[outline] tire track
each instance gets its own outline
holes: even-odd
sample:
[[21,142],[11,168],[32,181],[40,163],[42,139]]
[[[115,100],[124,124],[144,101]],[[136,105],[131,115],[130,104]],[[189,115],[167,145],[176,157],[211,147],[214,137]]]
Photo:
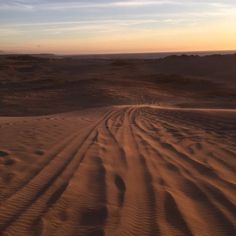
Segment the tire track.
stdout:
[[111,111],[110,111],[95,125],[91,129],[81,142],[78,137],[75,138],[62,150],[48,164],[25,186],[1,204],[0,209],[0,230],[2,231],[15,221],[18,217],[38,199],[53,183],[63,172],[64,170],[75,157],[76,153],[80,150],[82,145],[83,145],[94,130],[104,119],[110,115]]
[[[209,129],[205,129],[203,124],[206,114],[179,110],[151,109],[139,106],[126,106],[122,107],[114,107],[92,126],[86,127],[81,134],[77,131],[58,143],[44,155],[45,161],[25,183],[0,204],[0,235],[86,235],[92,236],[105,235],[125,236],[148,235],[205,235],[213,234],[219,236],[233,235],[235,231],[235,187],[233,179],[234,175],[234,150],[228,141],[218,145],[220,138],[214,130],[224,126],[224,122],[219,116],[210,122]],[[196,117],[188,117],[197,113]]]
[[[125,182],[126,184],[126,191],[122,209],[121,214],[121,221],[119,230],[117,231],[117,235],[158,235],[159,233],[156,227],[155,222],[155,215],[153,207],[154,201],[155,203],[152,185],[149,183],[150,179],[150,176],[147,169],[144,165],[145,161],[138,151],[137,143],[136,143],[132,129],[133,121],[133,113],[136,108],[131,108],[126,110],[123,127],[123,145],[127,160],[129,171],[126,176]],[[137,180],[139,184],[138,188],[134,187]]]

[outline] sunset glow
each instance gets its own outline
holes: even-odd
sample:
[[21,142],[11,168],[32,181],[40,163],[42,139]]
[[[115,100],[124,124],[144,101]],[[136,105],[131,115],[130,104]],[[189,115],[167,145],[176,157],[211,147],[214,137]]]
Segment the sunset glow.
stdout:
[[57,0],[0,0],[0,50],[10,52],[63,53],[67,54],[86,53],[102,53],[135,52],[181,51],[214,50],[236,50],[236,2],[228,0],[209,0],[203,1],[181,0],[157,0],[153,1],[135,0],[103,0],[99,1],[71,0],[67,1]]

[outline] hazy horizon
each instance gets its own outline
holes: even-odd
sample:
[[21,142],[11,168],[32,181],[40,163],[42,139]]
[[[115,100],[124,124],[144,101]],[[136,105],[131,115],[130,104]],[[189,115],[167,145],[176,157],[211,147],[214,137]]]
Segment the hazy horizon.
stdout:
[[236,19],[236,2],[232,0],[209,0],[205,1],[167,0],[146,1],[142,0],[94,0],[90,1],[78,0],[79,1],[71,0],[65,2],[60,0],[14,0],[10,1],[2,0],[0,3],[0,37],[1,50],[10,52],[33,53],[78,54],[137,53],[151,53],[209,51],[232,51],[236,49],[236,29],[235,25]]
[[236,49],[234,50],[207,50],[203,51],[199,50],[193,51],[162,51],[156,52],[158,51],[153,51],[147,52],[149,51],[139,52],[112,52],[96,53],[91,52],[85,53],[65,53],[49,52],[51,51],[46,52],[40,51],[42,52],[34,52],[14,51],[8,51],[0,50],[0,55],[46,55],[65,56],[86,56],[84,57],[91,56],[110,56],[118,57],[120,56],[129,57],[129,54],[131,58],[142,58],[153,58],[162,58],[167,56],[176,55],[190,55],[188,56],[195,55],[203,56],[208,55],[216,55],[218,54],[223,55],[232,54],[236,54]]

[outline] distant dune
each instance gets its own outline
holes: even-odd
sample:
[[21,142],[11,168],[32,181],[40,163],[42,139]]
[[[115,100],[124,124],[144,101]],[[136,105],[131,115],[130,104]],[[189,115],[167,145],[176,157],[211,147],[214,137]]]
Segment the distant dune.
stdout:
[[218,55],[202,57],[198,56],[171,56],[163,59],[153,60],[125,60],[115,59],[111,60],[93,59],[78,59],[66,57],[64,58],[38,57],[31,55],[12,55],[10,56],[2,56],[0,63],[0,93],[0,101],[2,105],[0,110],[0,114],[5,115],[14,115],[49,114],[72,111],[87,107],[91,107],[128,104],[152,103],[170,106],[187,107],[199,107],[236,108],[236,84],[235,80],[236,74],[236,66],[235,68],[236,55]]
[[236,218],[236,174],[236,55],[192,56],[172,56],[157,60],[131,59],[84,59],[72,57],[63,57],[27,55],[0,55],[0,223],[0,235],[22,235],[115,236],[200,236],[235,236]]

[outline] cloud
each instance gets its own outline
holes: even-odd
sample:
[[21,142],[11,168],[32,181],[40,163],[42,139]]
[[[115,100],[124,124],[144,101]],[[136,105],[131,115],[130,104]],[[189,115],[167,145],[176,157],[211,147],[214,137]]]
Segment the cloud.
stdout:
[[[2,6],[10,8],[11,4],[11,10],[5,10],[5,20],[1,21],[1,14],[0,17],[0,28],[5,29],[10,29],[27,32],[31,31],[35,27],[40,31],[55,31],[66,32],[74,30],[83,29],[84,31],[93,29],[93,24],[97,30],[108,26],[117,29],[122,29],[127,30],[127,27],[146,28],[154,28],[166,26],[171,28],[174,24],[184,26],[204,21],[207,23],[209,20],[218,18],[229,17],[236,13],[235,7],[227,7],[231,1],[212,1],[208,0],[204,1],[180,0],[146,0],[148,1],[140,0],[103,0],[99,1],[93,0],[89,1],[81,0],[77,1],[73,0],[66,1],[58,0],[14,0],[12,1],[0,0],[0,9],[3,10]],[[21,6],[20,14],[8,14],[8,12],[13,10],[15,5],[15,10]],[[43,13],[46,11],[60,11],[53,14]],[[26,14],[22,14],[21,10],[33,11]],[[94,11],[90,11],[90,8],[95,8]],[[98,7],[100,11],[95,11]],[[133,6],[135,9],[130,10]]]
[[82,0],[70,0],[66,1],[58,0],[11,0],[13,1],[5,0],[0,1],[0,10],[16,11],[19,10],[23,11],[42,10],[54,11],[59,10],[72,9],[76,9],[107,8],[128,8],[135,7],[135,8],[147,6],[176,5],[176,6],[181,5],[185,6],[188,5],[210,5],[213,7],[219,7],[236,6],[236,2],[233,0],[223,0],[225,1],[215,0],[198,1],[188,0],[92,0],[88,1]]
[[57,1],[46,1],[42,0],[40,1],[34,0],[30,1],[26,0],[21,0],[5,1],[5,0],[0,3],[0,9],[3,10],[55,10],[83,8],[103,8],[124,7],[137,7],[142,6],[166,4],[172,2],[170,1],[165,0],[159,1],[147,1],[131,0],[107,1],[103,0],[99,1],[65,1],[55,0]]

